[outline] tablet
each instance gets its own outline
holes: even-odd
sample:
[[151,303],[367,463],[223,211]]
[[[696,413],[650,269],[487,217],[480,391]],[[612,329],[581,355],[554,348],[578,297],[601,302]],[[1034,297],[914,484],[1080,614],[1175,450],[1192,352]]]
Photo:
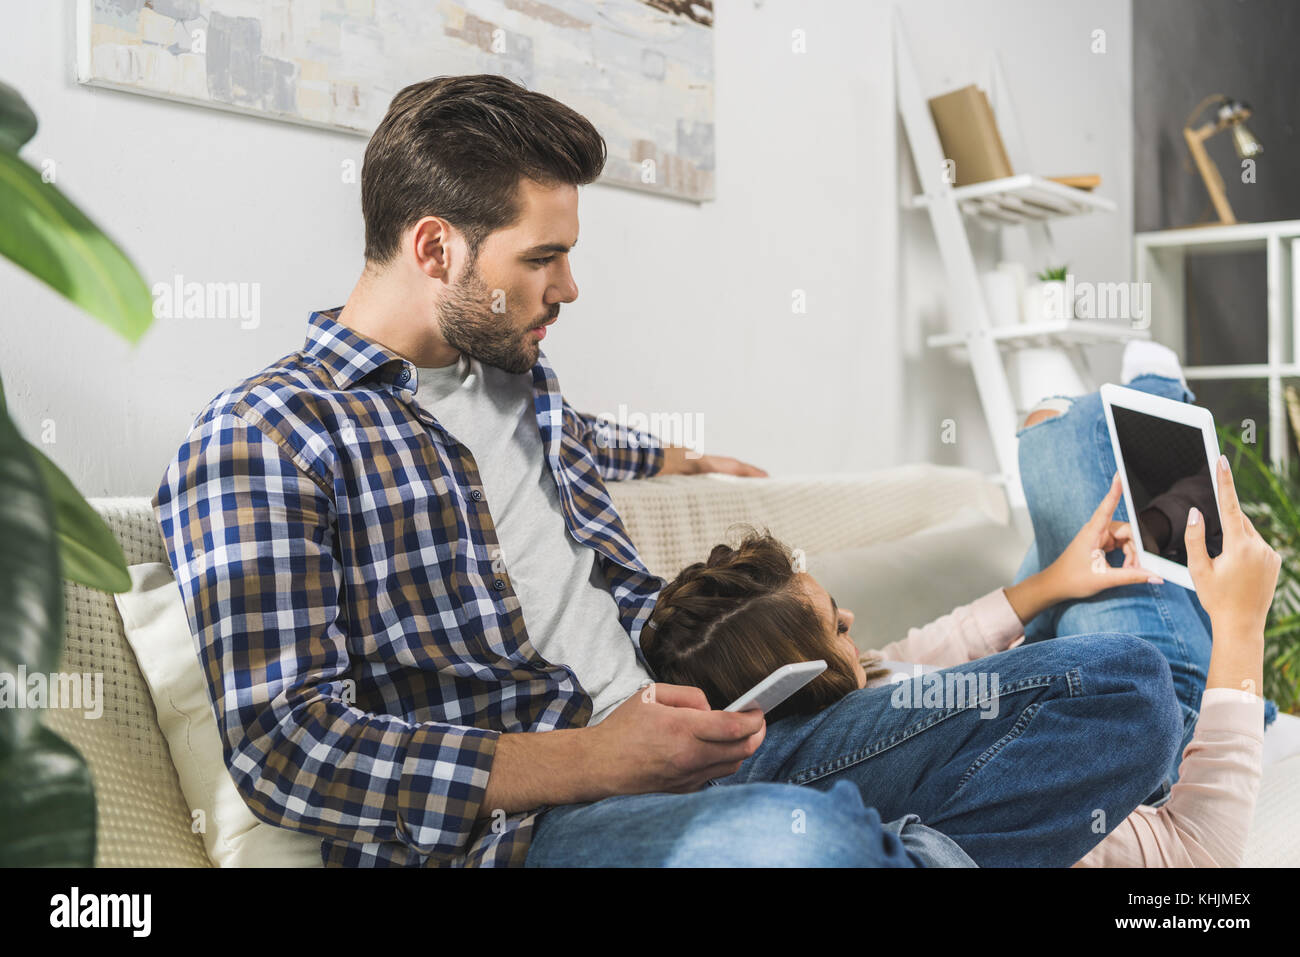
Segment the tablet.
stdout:
[[1220,454],[1213,418],[1208,409],[1109,383],[1099,389],[1122,486],[1125,507],[1141,566],[1170,582],[1195,591],[1187,565],[1184,537],[1188,510],[1194,504],[1204,516],[1206,550],[1212,559],[1222,550],[1222,527],[1218,508],[1217,463]]

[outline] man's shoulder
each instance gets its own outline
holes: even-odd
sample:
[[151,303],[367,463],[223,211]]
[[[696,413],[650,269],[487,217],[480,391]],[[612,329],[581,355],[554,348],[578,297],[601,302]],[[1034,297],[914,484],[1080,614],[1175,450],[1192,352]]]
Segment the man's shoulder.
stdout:
[[318,481],[325,478],[330,472],[327,450],[332,443],[326,440],[348,416],[348,404],[356,399],[336,384],[330,372],[315,358],[300,350],[283,356],[215,396],[197,416],[178,455],[184,457],[187,449],[213,440],[238,444],[231,436],[238,431],[257,441],[268,439],[283,450]]
[[264,405],[271,401],[305,400],[315,395],[323,394],[333,387],[328,373],[316,362],[300,350],[279,358],[262,369],[225,389],[211,399],[197,416],[195,425],[227,415],[239,417],[245,409]]

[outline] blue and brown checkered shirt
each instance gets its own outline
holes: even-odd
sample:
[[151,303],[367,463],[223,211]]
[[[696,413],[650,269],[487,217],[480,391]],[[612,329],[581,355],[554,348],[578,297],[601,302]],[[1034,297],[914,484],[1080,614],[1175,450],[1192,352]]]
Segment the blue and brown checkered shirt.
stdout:
[[[337,322],[338,308],[311,314],[305,346],[212,400],[169,465],[153,504],[198,648],[230,772],[246,804],[263,821],[320,835],[326,865],[522,865],[540,809],[509,815],[482,807],[499,733],[585,727],[592,703],[569,668],[542,660],[529,640],[473,456],[415,402],[416,369],[406,360]],[[663,583],[644,567],[608,496],[604,482],[652,475],[662,468],[663,452],[654,438],[574,411],[564,400],[544,354],[533,367],[534,410],[568,529],[576,540],[594,549],[625,629],[643,666],[639,637]]]

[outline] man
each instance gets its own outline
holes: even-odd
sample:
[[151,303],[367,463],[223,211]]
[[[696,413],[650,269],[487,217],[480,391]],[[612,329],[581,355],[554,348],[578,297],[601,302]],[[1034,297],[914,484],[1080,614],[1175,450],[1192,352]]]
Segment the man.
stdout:
[[[596,180],[605,162],[605,143],[588,121],[561,104],[494,75],[431,79],[400,91],[367,147],[362,182],[366,268],[344,306],[311,314],[306,346],[212,400],[164,476],[154,505],[199,647],[232,778],[254,813],[268,822],[321,835],[324,861],[336,865],[703,863],[970,864],[972,857],[899,806],[886,825],[849,780],[820,782],[824,790],[773,780],[715,788],[706,783],[734,774],[764,743],[762,714],[712,712],[699,689],[652,684],[638,640],[663,582],[646,571],[611,504],[605,481],[708,470],[762,476],[761,470],[729,458],[692,458],[645,435],[577,413],[565,402],[539,342],[577,292],[567,255],[578,239],[577,187]],[[1109,769],[1125,780],[1105,797],[1125,814],[1151,791],[1174,746],[1168,668],[1138,642],[1096,641],[1102,658],[1089,694],[1111,693]],[[1082,692],[1048,647],[1024,667],[1056,677],[1029,685],[1025,707],[1049,710]],[[1087,832],[1085,812],[1102,799],[1096,789],[1070,803],[1044,792],[1058,806],[1033,820],[1042,829],[1077,809],[1080,833],[1042,860],[1069,864],[1101,837]],[[1012,724],[953,721],[951,768],[1007,739]],[[995,795],[970,786],[959,809],[973,821]],[[811,725],[789,740],[792,760],[826,739]],[[1027,772],[1025,783],[997,790],[1003,801],[1042,782]],[[1055,770],[1039,737],[1034,774]]]

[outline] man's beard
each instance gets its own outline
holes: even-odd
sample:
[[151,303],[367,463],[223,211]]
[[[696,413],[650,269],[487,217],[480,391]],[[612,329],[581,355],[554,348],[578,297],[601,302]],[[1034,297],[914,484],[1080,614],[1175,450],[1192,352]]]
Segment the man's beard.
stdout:
[[[512,374],[527,372],[538,359],[540,348],[531,335],[531,328],[520,332],[511,321],[509,307],[503,312],[494,312],[491,307],[491,293],[476,270],[476,263],[470,263],[466,274],[437,305],[437,319],[442,337],[450,346],[482,363]],[[533,324],[540,326],[549,316]]]

